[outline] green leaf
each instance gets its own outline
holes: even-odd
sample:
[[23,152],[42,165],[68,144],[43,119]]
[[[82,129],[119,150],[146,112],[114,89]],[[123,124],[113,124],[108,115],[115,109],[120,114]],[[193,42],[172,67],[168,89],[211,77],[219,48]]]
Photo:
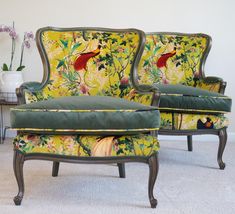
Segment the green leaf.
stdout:
[[4,71],[9,71],[7,64],[4,63],[2,69]]
[[160,46],[156,46],[153,52],[153,53],[155,56],[157,52],[161,47]]
[[117,39],[113,38],[112,40],[112,44],[113,44],[118,41]]
[[63,72],[62,75],[64,78],[69,79],[69,78],[68,74]]
[[151,47],[151,45],[150,44],[146,44],[145,47],[148,48],[146,49],[150,51]]
[[68,46],[68,41],[60,39],[61,43],[63,44],[64,48],[67,48]]
[[65,65],[65,61],[63,60],[59,60],[59,62],[56,68],[56,69],[60,68],[60,67]]
[[74,52],[81,44],[82,43],[77,43],[73,45],[71,52]]
[[144,61],[144,66],[143,64],[144,67],[148,65],[149,65],[149,60],[145,60],[147,61]]
[[120,149],[117,151],[117,155],[119,155],[124,153],[123,150],[124,149]]
[[125,41],[121,42],[120,45],[122,45],[126,46],[127,42]]
[[26,67],[22,65],[23,66],[19,66],[16,71],[21,71]]

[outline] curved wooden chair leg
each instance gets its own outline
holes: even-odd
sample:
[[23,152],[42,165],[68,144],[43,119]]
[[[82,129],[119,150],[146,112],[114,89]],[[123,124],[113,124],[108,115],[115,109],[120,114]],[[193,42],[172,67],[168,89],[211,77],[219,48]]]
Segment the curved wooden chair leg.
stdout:
[[24,184],[23,171],[24,159],[24,155],[18,151],[15,151],[14,154],[13,164],[14,172],[17,182],[18,186],[18,192],[17,196],[15,196],[13,200],[14,200],[15,205],[21,205],[21,202],[23,198],[24,194]]
[[60,162],[53,161],[52,174],[53,177],[57,177],[58,176],[59,166]]
[[188,151],[193,151],[192,137],[192,135],[188,135],[187,138]]
[[119,171],[119,177],[121,178],[125,178],[126,177],[125,174],[125,163],[117,163]]
[[157,176],[159,168],[158,155],[159,154],[154,154],[148,159],[149,169],[149,176],[148,191],[149,199],[151,206],[151,208],[156,208],[158,201],[157,203],[157,199],[154,198],[153,193],[154,185],[156,181]]
[[226,128],[224,128],[220,130],[218,136],[219,134],[219,144],[217,157],[217,161],[221,170],[223,170],[225,167],[226,166],[222,159],[223,153],[226,145],[227,139],[227,132]]

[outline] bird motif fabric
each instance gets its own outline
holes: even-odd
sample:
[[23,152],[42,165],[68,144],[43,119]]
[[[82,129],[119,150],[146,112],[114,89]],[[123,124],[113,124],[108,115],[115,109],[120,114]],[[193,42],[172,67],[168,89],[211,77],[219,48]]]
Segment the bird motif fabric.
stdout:
[[96,50],[90,52],[84,53],[83,53],[78,57],[74,63],[74,69],[77,71],[79,71],[83,69],[87,70],[86,65],[87,67],[87,63],[89,60],[90,59],[98,55],[99,55],[101,46],[99,45]]
[[174,50],[168,53],[164,54],[162,54],[160,58],[158,60],[156,64],[158,68],[167,67],[167,60],[172,57],[176,54],[176,50],[174,48]]
[[208,117],[207,116],[206,121],[204,124],[200,118],[197,122],[197,129],[213,129],[214,128],[214,124],[212,120]]

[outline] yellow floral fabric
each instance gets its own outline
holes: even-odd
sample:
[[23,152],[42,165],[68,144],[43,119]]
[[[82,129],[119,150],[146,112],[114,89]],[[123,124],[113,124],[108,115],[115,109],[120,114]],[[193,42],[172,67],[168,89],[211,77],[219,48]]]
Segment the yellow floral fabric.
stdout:
[[138,73],[140,81],[140,83],[145,84],[161,83],[166,84],[182,84],[191,86],[195,86],[195,82],[201,75],[200,69],[202,57],[207,47],[207,42],[208,38],[202,35],[178,35],[167,33],[163,34],[154,33],[146,35],[146,40],[145,49],[139,65]]
[[121,136],[90,136],[68,135],[39,135],[19,134],[14,140],[14,145],[15,149],[20,151],[25,154],[38,153],[52,154],[61,155],[83,157],[96,157],[119,156],[150,156],[155,153],[159,150],[159,144],[158,140],[154,137],[150,135],[146,135],[142,134],[141,135]]
[[27,104],[39,101],[39,99],[35,96],[37,95],[32,94],[34,93],[30,91],[25,89],[24,92],[25,103]]
[[[50,30],[42,32],[40,40],[42,47],[42,51],[46,56],[49,70],[48,79],[44,86],[40,90],[36,91],[24,90],[25,99],[26,103],[30,103],[63,96],[110,96],[123,98],[132,101],[137,101],[143,104],[151,105],[152,99],[152,93],[146,94],[140,94],[132,88],[131,79],[131,73],[133,69],[133,64],[139,48],[140,40],[139,34],[135,31],[125,32],[106,32],[93,30],[75,31],[56,31]],[[147,134],[116,136],[93,136],[53,134],[26,134],[20,133],[14,140],[14,148],[26,154],[39,153],[84,157],[135,156],[149,156],[159,150],[159,144],[157,138]]]
[[161,113],[161,128],[159,129],[166,129],[187,130],[208,129],[220,129],[229,125],[228,119],[222,114],[217,115],[203,114],[195,114],[169,113]]
[[221,84],[220,82],[214,83],[207,83],[201,80],[202,81],[197,81],[196,85],[195,87],[206,90],[213,92],[215,92],[219,93]]
[[123,98],[133,101],[137,101],[141,103],[149,105],[151,104],[152,94],[138,94],[131,85],[130,76],[134,60],[138,51],[138,47],[140,39],[138,33],[134,31],[126,32],[105,32],[93,30],[75,31],[53,31],[51,30],[42,32],[41,41],[42,45],[48,60],[50,71],[49,78],[46,85],[42,90],[32,94],[26,94],[26,99],[27,103],[35,101],[34,96],[39,100],[47,99],[64,96],[75,96],[88,95],[111,96]]
[[[209,38],[205,35],[199,34],[192,35],[168,33],[151,33],[146,36],[146,42],[144,52],[139,64],[138,71],[139,80],[140,84],[147,84],[152,85],[153,83],[170,84],[181,84],[200,88],[215,92],[219,92],[220,88],[220,83],[205,83],[202,78],[202,64],[203,57],[208,47]],[[228,119],[223,114],[213,115],[205,113],[203,114],[195,114],[167,113],[161,111],[161,122],[160,129],[192,130],[213,128],[214,129],[219,129],[228,126]]]

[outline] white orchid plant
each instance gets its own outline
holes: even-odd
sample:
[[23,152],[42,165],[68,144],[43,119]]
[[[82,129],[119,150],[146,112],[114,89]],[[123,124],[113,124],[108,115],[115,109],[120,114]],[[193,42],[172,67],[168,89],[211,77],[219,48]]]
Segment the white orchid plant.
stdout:
[[[10,26],[4,25],[0,25],[0,32],[4,33],[8,33],[11,38],[12,42],[11,49],[11,55],[9,67],[6,63],[3,63],[2,67],[2,71],[12,71],[13,67],[13,62],[15,54],[15,51],[16,41],[18,37],[14,27],[14,21],[12,27]],[[26,32],[24,33],[24,37],[21,46],[21,53],[19,66],[17,67],[16,71],[21,71],[26,67],[22,64],[23,62],[24,51],[25,47],[29,49],[31,46],[31,42],[34,41],[34,35],[31,30],[30,32]]]

